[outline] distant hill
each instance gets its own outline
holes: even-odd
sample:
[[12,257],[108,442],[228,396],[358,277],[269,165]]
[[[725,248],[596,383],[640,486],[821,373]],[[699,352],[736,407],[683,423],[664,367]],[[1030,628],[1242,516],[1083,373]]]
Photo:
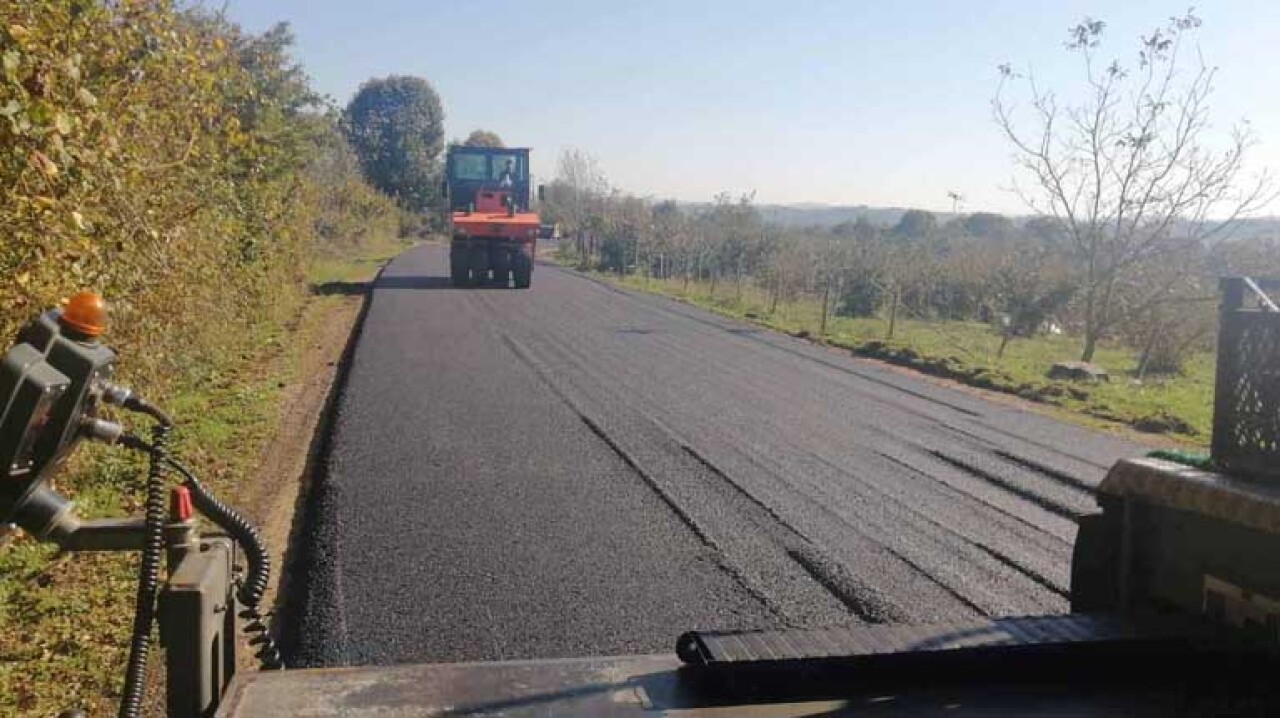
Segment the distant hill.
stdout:
[[1280,237],[1280,217],[1268,216],[1241,220],[1224,238],[1229,239],[1244,239],[1263,236]]
[[[907,208],[889,207],[875,207],[864,205],[829,205],[813,203],[759,205],[759,210],[766,221],[786,227],[831,227],[842,223],[855,221],[861,216],[874,224],[891,226],[897,223]],[[1280,217],[1268,216],[1241,220],[1225,238],[1230,239],[1242,239],[1260,236],[1280,236]],[[939,222],[943,223],[955,216],[949,212],[934,212]],[[1009,217],[1016,224],[1020,224],[1030,217],[1025,215]]]
[[[777,225],[789,227],[829,227],[848,222],[853,222],[862,216],[874,224],[883,225],[895,225],[908,208],[835,205],[816,203],[797,203],[795,204],[762,204],[757,207],[766,221]],[[709,207],[710,203],[696,202],[682,202],[681,205],[693,209]],[[951,213],[934,213],[939,221],[943,222],[952,217]]]
[[[907,208],[885,207],[873,207],[865,205],[849,206],[810,204],[762,205],[759,208],[765,220],[778,225],[792,227],[818,226],[827,227],[854,221],[861,217],[874,224],[883,225],[892,225],[897,223]],[[936,215],[941,222],[951,217],[950,213],[940,213]]]

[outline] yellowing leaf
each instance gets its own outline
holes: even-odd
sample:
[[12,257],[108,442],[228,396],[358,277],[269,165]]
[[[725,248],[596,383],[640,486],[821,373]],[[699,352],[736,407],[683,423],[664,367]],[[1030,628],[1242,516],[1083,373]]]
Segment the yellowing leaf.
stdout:
[[82,214],[78,211],[72,211],[70,214],[72,220],[77,229],[84,231],[87,228]]
[[57,132],[62,135],[69,135],[72,130],[72,123],[71,118],[64,113],[60,112],[55,114],[54,121],[54,127]]
[[58,168],[56,164],[45,155],[37,150],[32,150],[28,159],[28,163],[34,168],[51,178],[58,176]]
[[93,107],[97,105],[97,98],[88,90],[84,88],[81,88],[77,91],[76,96],[77,100],[83,105],[87,107]]
[[24,26],[16,23],[8,26],[8,33],[15,41],[22,42],[30,36],[30,31]]

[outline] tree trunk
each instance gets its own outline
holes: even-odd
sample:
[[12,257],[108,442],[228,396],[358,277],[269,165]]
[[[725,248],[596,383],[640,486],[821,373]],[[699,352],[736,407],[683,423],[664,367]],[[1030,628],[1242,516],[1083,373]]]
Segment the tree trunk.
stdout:
[[1090,286],[1086,293],[1084,335],[1085,339],[1081,355],[1081,361],[1091,362],[1096,348],[1096,327],[1095,304],[1096,287]]
[[739,256],[736,268],[735,302],[740,305],[742,301],[743,264],[741,256],[740,258]]
[[886,336],[886,340],[890,340],[893,338],[896,326],[896,320],[899,302],[900,292],[899,286],[895,282],[892,293],[891,302],[889,324]]
[[1081,355],[1081,361],[1092,362],[1096,353],[1097,343],[1103,328],[1104,319],[1106,315],[1110,292],[1105,292],[1103,296],[1099,297],[1100,283],[1095,265],[1096,260],[1090,259],[1088,285],[1085,304],[1085,340]]
[[1086,318],[1086,331],[1085,344],[1081,360],[1087,362],[1093,362],[1098,341],[1109,320],[1109,309],[1111,304],[1116,278],[1112,276],[1107,279],[1101,298],[1096,297],[1096,288],[1091,288],[1088,300],[1088,312]]
[[830,281],[828,278],[824,283],[822,306],[819,334],[819,338],[825,338],[827,329],[827,324],[829,308],[830,286]]
[[1002,332],[1002,339],[997,354],[997,361],[1001,360],[1008,344],[1010,343],[1012,335],[1009,331]]
[[1097,352],[1098,346],[1098,333],[1092,329],[1084,329],[1084,351],[1080,353],[1080,361],[1093,361],[1094,352]]
[[714,299],[716,290],[717,282],[719,275],[718,268],[714,267],[711,269],[710,292],[711,299]]
[[1144,344],[1136,374],[1137,381],[1141,382],[1144,380],[1150,360],[1152,351],[1161,328],[1158,319],[1153,317],[1147,339]]
[[780,273],[775,273],[773,288],[769,312],[771,315],[776,314],[778,304],[781,291],[781,277]]

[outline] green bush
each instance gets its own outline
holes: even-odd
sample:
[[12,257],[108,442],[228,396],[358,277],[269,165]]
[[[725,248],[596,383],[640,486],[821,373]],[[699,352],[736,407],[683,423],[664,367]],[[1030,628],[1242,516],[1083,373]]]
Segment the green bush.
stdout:
[[[0,304],[0,340],[7,343],[22,322],[85,287],[104,293],[112,308],[107,341],[122,353],[122,378],[181,418],[175,449],[233,502],[237,480],[252,470],[261,434],[271,428],[280,396],[278,377],[253,369],[265,357],[283,354],[313,265],[365,253],[368,245],[389,246],[399,231],[399,209],[365,183],[336,125],[337,112],[323,106],[288,55],[291,38],[284,25],[255,37],[202,10],[180,10],[165,0],[0,1]],[[121,553],[56,558],[52,549],[19,539],[0,547],[0,624],[13,628],[0,638],[0,715],[48,715],[77,704],[98,715],[114,708],[127,638],[133,568]],[[136,510],[138,465],[134,459],[88,446],[57,480],[86,517]]]
[[321,249],[349,246],[380,226],[396,227],[394,206],[363,183],[336,128],[336,113],[325,110],[300,69],[287,58],[292,36],[284,25],[255,37],[202,10],[180,10],[165,1],[47,0],[0,5],[0,138],[0,226],[6,234],[0,252],[0,336],[7,337],[28,317],[85,287],[103,292],[112,304],[111,342],[128,353],[127,369],[153,386],[214,361],[253,323],[281,323],[298,304],[308,258]]

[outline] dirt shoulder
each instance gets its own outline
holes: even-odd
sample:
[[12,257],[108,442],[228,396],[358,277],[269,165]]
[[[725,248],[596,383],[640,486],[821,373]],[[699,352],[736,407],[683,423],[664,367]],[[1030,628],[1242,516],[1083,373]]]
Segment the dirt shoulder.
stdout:
[[[294,335],[294,349],[287,375],[291,377],[280,389],[276,430],[261,447],[257,466],[240,487],[238,500],[255,522],[269,550],[271,559],[271,579],[262,607],[278,609],[288,591],[287,568],[291,550],[300,540],[303,508],[322,453],[323,437],[327,430],[330,403],[356,335],[379,263],[340,285],[338,292],[332,283],[318,286],[316,294],[310,298]],[[257,670],[255,655],[242,634],[239,661],[241,670]]]
[[284,561],[297,515],[310,481],[310,472],[317,454],[328,401],[350,339],[355,331],[364,301],[363,295],[317,298],[317,311],[309,312],[305,327],[301,327],[298,336],[299,348],[293,380],[282,389],[278,430],[262,449],[258,469],[242,489],[241,499],[252,513],[271,552],[272,564],[272,581],[264,601],[265,606],[275,605],[284,575]]

